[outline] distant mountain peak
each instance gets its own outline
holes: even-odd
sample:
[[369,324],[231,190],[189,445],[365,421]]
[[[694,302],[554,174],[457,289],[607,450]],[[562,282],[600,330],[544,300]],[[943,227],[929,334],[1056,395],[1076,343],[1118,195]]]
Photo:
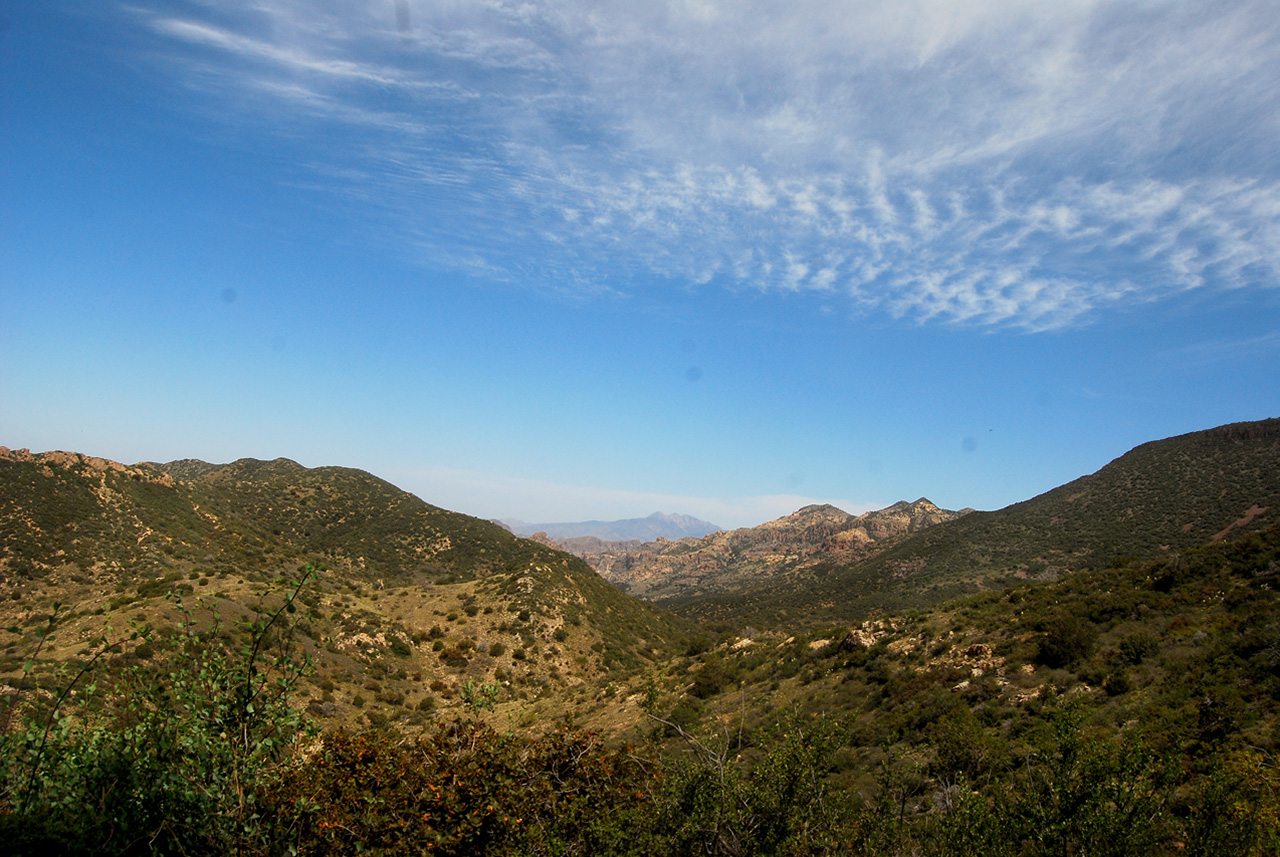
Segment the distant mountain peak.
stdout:
[[805,515],[824,514],[833,514],[848,515],[849,513],[831,504],[811,504],[800,508],[786,517],[793,517]]
[[623,519],[612,521],[597,521],[546,523],[531,523],[510,519],[500,522],[519,535],[530,536],[536,533],[544,534],[549,540],[556,541],[588,537],[608,541],[653,541],[661,537],[673,540],[692,537],[697,538],[722,530],[719,526],[688,515],[672,513],[655,512],[644,518]]

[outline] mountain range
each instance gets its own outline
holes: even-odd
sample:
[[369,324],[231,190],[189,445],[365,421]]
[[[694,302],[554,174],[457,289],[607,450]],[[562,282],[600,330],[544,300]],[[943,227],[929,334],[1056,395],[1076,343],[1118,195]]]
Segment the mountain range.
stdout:
[[811,505],[776,520],[753,527],[676,540],[660,539],[643,543],[632,541],[610,541],[594,538],[545,538],[551,534],[538,534],[535,538],[581,557],[607,579],[634,595],[656,601],[730,593],[749,587],[784,572],[806,568],[821,562],[851,563],[877,553],[898,538],[959,517],[973,510],[947,511],[922,498],[912,503],[898,502],[886,508],[855,516],[829,505]]
[[1117,560],[1175,554],[1206,543],[1258,531],[1280,520],[1280,418],[1231,424],[1140,445],[1093,473],[998,511],[968,513],[900,540],[883,542],[884,549],[857,561],[825,560],[778,574],[733,592],[681,597],[663,602],[677,612],[701,622],[717,619],[733,623],[847,623],[878,611],[898,611],[926,607],[960,595],[1000,589],[1028,580],[1046,582],[1080,571],[1101,569]]
[[[189,666],[248,656],[228,696],[252,715],[258,697],[240,695],[262,665],[262,686],[287,687],[290,710],[322,731],[314,752],[285,755],[306,800],[285,802],[343,823],[319,828],[317,843],[358,813],[370,832],[398,843],[404,830],[434,835],[456,815],[479,819],[537,783],[617,785],[617,767],[590,762],[592,748],[618,745],[643,775],[625,788],[643,830],[657,818],[681,830],[761,830],[760,818],[787,819],[777,830],[828,833],[829,847],[653,849],[653,853],[952,854],[1272,855],[1280,850],[1280,419],[1240,423],[1143,444],[1089,475],[999,511],[943,510],[923,498],[862,515],[815,505],[757,527],[672,540],[566,540],[577,555],[428,503],[358,469],[301,466],[287,459],[123,464],[76,453],[0,449],[0,720],[26,730],[6,761],[24,783],[62,784],[104,731],[76,744],[76,729],[119,729],[127,745],[139,717],[227,738],[217,687]],[[142,777],[110,755],[110,788],[172,773],[183,787],[204,770],[164,757]],[[402,775],[420,772],[440,740],[441,778],[398,797]],[[605,803],[572,822],[599,833],[618,818]],[[94,778],[66,812],[85,813],[107,792]],[[464,793],[472,802],[422,807],[427,795]],[[20,835],[44,816],[0,813]],[[571,756],[538,755],[572,733]],[[816,803],[837,815],[795,815]],[[46,746],[57,764],[38,762]]]
[[[466,681],[497,681],[504,702],[537,700],[590,712],[603,721],[637,716],[610,690],[709,634],[735,634],[747,626],[788,635],[859,626],[872,618],[928,609],[955,597],[1031,584],[1045,586],[1133,558],[1152,559],[1264,530],[1280,521],[1280,419],[1230,425],[1141,445],[1090,475],[996,512],[946,511],[923,499],[856,516],[830,506],[811,506],[761,526],[671,540],[612,542],[568,538],[563,547],[517,537],[494,523],[440,509],[367,473],[340,467],[305,468],[287,459],[212,464],[194,460],[128,465],[71,452],[0,451],[0,622],[27,629],[58,602],[68,629],[46,654],[71,659],[108,613],[123,613],[142,623],[174,616],[167,592],[199,598],[210,616],[232,623],[305,562],[326,567],[310,594],[309,646],[325,676],[307,699],[340,721],[369,715],[355,699],[370,692],[389,700],[371,710],[380,717],[407,718],[435,704],[451,704]],[[21,647],[13,640],[0,660],[0,674],[21,664]]]

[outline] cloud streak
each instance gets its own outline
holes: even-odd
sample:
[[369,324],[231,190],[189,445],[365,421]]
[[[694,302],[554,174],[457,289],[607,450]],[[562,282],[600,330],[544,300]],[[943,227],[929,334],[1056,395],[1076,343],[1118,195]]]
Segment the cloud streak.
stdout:
[[907,321],[1041,330],[1081,324],[1112,308],[1159,300],[1186,289],[1272,288],[1280,282],[1280,170],[1271,154],[1280,123],[1280,24],[1266,3],[1066,2],[1052,6],[991,0],[962,6],[937,0],[853,4],[821,2],[522,3],[342,2],[317,11],[310,4],[263,0],[252,5],[142,17],[181,75],[217,74],[229,93],[207,106],[268,130],[288,120],[340,127],[360,141],[314,157],[335,191],[368,201],[413,241],[450,264],[535,287],[601,292],[681,286],[786,291],[844,303],[850,313],[881,313]]

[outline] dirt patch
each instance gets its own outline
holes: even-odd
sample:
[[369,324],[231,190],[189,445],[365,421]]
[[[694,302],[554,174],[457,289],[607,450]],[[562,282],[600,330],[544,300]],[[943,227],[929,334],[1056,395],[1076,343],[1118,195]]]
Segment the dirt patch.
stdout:
[[1224,529],[1212,537],[1211,541],[1215,542],[1223,539],[1234,529],[1238,527],[1247,527],[1256,517],[1269,511],[1269,507],[1259,507],[1256,503],[1247,509],[1242,517],[1233,522]]

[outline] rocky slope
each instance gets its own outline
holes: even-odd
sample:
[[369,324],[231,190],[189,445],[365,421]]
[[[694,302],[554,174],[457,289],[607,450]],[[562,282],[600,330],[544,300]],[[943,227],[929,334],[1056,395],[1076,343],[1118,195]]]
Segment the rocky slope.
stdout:
[[855,516],[829,505],[811,505],[782,518],[754,527],[714,533],[697,539],[613,542],[592,538],[542,540],[581,557],[608,580],[631,593],[652,601],[732,592],[781,574],[823,562],[851,563],[869,557],[903,536],[961,516],[970,510],[947,511],[922,498],[912,503],[900,502],[886,508]]

